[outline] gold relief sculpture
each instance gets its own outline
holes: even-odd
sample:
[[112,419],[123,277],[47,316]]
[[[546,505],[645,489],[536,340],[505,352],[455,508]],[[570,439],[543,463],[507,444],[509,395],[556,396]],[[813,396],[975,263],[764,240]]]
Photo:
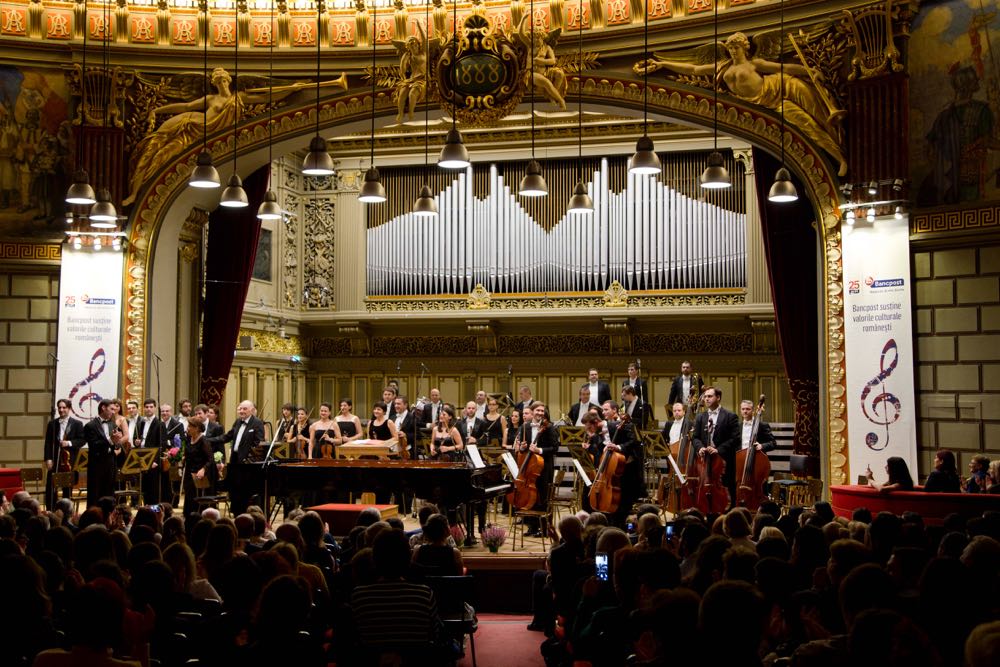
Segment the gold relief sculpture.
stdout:
[[238,337],[252,336],[254,340],[254,352],[273,353],[284,355],[301,355],[303,351],[300,338],[293,335],[282,337],[271,331],[240,328]]
[[603,334],[571,334],[556,336],[537,335],[517,336],[499,336],[497,340],[497,351],[499,355],[522,354],[565,355],[583,355],[606,354],[610,351],[610,341],[608,336]]
[[467,300],[469,310],[475,310],[486,309],[490,307],[491,296],[489,292],[484,288],[482,284],[477,284],[470,293]]
[[417,104],[425,99],[427,90],[429,58],[429,41],[421,23],[416,22],[417,36],[411,35],[404,40],[392,40],[401,56],[398,67],[399,77],[394,93],[397,101],[397,124],[407,120],[412,121]]
[[[547,295],[543,298],[491,295],[488,308],[492,310],[556,310],[586,308],[604,308],[606,295],[559,296]],[[637,294],[627,295],[628,305],[633,308],[656,308],[686,306],[721,306],[745,304],[745,293],[722,292],[715,294]],[[368,297],[366,301],[366,312],[425,312],[458,311],[470,308],[468,298],[436,298],[432,299],[408,297],[402,298]]]
[[[790,124],[796,126],[832,156],[839,163],[838,176],[847,174],[847,162],[840,147],[841,139],[840,123],[847,112],[839,108],[824,86],[822,73],[805,63],[800,47],[790,34],[789,39],[803,64],[787,63],[782,76],[780,63],[760,57],[766,46],[776,41],[774,57],[782,58],[780,40],[772,33],[762,33],[754,36],[759,43],[755,55],[751,56],[751,42],[743,32],[736,32],[720,44],[710,44],[697,50],[694,58],[699,64],[669,60],[658,54],[635,64],[633,70],[638,74],[667,70],[679,74],[691,76],[711,76],[721,80],[732,94],[747,102],[780,112],[784,105],[784,114]],[[725,49],[728,57],[716,58],[717,49]],[[782,106],[782,87],[785,95]]]
[[753,349],[753,337],[751,333],[723,333],[713,334],[672,332],[653,334],[636,334],[633,338],[633,349],[636,354],[656,354],[665,353],[669,354],[698,353],[723,353],[738,354],[751,353]]
[[309,348],[310,348],[309,356],[315,358],[347,357],[352,355],[352,347],[350,339],[346,338],[320,338],[310,340]]
[[[223,68],[215,68],[210,81],[216,93],[205,92],[193,100],[166,104],[148,111],[147,128],[153,128],[157,114],[171,116],[139,142],[133,153],[133,168],[129,186],[129,195],[122,202],[124,206],[131,204],[139,191],[158,170],[170,162],[180,153],[199,143],[205,133],[212,134],[233,125],[234,116],[245,117],[248,105],[264,105],[270,101],[280,101],[306,87],[316,87],[315,82],[300,82],[279,86],[250,88],[250,86],[268,82],[260,77],[241,77],[234,90],[232,76]],[[183,73],[173,77],[164,96],[187,96],[200,93],[205,77],[200,73]],[[332,85],[347,89],[346,75],[342,75],[337,79],[319,85]]]
[[901,54],[895,44],[893,18],[894,10],[902,16],[904,34],[908,31],[910,14],[904,3],[896,3],[888,0],[883,4],[867,7],[857,11],[843,10],[844,24],[851,45],[855,51],[851,64],[850,80],[873,78],[885,74],[903,71],[904,65],[900,62]]
[[531,68],[525,68],[524,77],[524,85],[527,89],[533,81],[534,88],[562,110],[566,109],[565,97],[568,87],[568,83],[565,70],[559,66],[554,47],[561,33],[561,27],[550,31],[535,26],[533,32],[530,25],[531,17],[525,14],[520,21],[517,34],[528,53],[529,58],[533,50],[533,76]]
[[618,280],[614,280],[604,293],[603,300],[605,307],[623,307],[628,305],[628,299],[629,295],[626,289],[622,286]]
[[389,357],[396,356],[475,355],[477,350],[477,341],[475,336],[431,336],[425,337],[388,336],[384,337],[374,337],[372,344],[372,355]]

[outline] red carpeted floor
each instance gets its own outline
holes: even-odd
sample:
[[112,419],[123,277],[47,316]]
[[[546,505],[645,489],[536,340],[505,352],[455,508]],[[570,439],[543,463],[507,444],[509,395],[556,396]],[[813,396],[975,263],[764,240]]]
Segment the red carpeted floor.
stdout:
[[[545,637],[541,632],[530,632],[525,628],[531,621],[531,616],[492,614],[478,613],[479,628],[475,636],[477,662],[479,667],[545,667],[540,652],[540,646]],[[459,667],[472,667],[471,646],[466,641],[466,655],[459,663]]]

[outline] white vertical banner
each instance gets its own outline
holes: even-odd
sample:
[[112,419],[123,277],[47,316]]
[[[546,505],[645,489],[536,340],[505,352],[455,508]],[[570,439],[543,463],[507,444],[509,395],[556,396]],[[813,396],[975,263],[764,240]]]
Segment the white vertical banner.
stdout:
[[885,460],[894,455],[905,460],[915,481],[917,475],[916,409],[913,374],[913,351],[908,218],[898,220],[891,217],[878,219],[872,224],[860,223],[854,227],[842,226],[846,364],[849,468],[849,480],[852,484],[870,466],[878,482],[886,481]]
[[56,381],[56,399],[66,398],[70,399],[72,414],[83,420],[96,416],[98,403],[104,398],[119,396],[119,362],[121,339],[123,284],[123,253],[107,249],[103,251],[76,250],[64,245],[61,262]]

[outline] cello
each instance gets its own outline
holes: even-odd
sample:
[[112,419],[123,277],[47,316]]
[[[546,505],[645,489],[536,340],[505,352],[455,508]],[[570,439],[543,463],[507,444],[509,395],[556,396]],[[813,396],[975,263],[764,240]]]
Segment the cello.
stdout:
[[[514,490],[506,495],[506,499],[511,506],[522,510],[530,509],[536,505],[538,500],[537,479],[543,472],[545,463],[543,456],[531,452],[522,440],[526,423],[522,422],[518,436],[514,443],[515,449],[519,450],[517,459],[519,471],[514,481]],[[540,431],[548,425],[548,421],[542,421]]]
[[[617,511],[621,502],[621,488],[626,459],[624,454],[606,445],[594,480],[589,491],[589,500],[593,510],[608,513]],[[610,444],[618,445],[615,441],[622,430],[631,420],[627,413],[621,415],[621,420],[615,435]]]
[[[699,482],[697,501],[697,508],[705,515],[725,513],[730,504],[730,495],[728,489],[722,482],[722,478],[725,472],[726,462],[720,454],[705,451],[704,456],[699,456],[696,466]],[[709,444],[713,446],[712,439],[714,432],[714,425],[708,423]]]
[[682,431],[678,444],[676,461],[679,469],[684,478],[684,484],[678,484],[672,497],[677,510],[670,510],[676,513],[696,506],[699,494],[700,478],[696,469],[696,453],[693,442],[694,423],[696,418],[698,385],[697,374],[693,374],[689,399],[686,409],[685,417],[691,427]]
[[757,510],[764,498],[763,486],[770,474],[770,465],[769,458],[765,452],[757,450],[755,442],[760,424],[765,402],[765,395],[761,394],[752,422],[748,447],[737,452],[735,461],[737,470],[742,471],[736,489],[736,504],[747,508],[753,511]]

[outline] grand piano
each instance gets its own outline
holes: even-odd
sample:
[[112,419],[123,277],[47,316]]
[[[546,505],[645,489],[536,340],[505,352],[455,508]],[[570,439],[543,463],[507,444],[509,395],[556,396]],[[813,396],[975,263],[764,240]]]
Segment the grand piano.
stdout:
[[[512,485],[502,479],[502,465],[490,464],[482,468],[476,468],[460,462],[433,461],[312,459],[308,460],[275,460],[268,463],[250,463],[230,466],[227,473],[228,488],[237,486],[246,491],[246,495],[258,495],[265,512],[269,516],[271,498],[295,496],[305,493],[313,494],[318,503],[329,502],[348,491],[357,495],[364,491],[372,491],[379,495],[402,492],[407,496],[428,500],[442,507],[455,507],[463,503],[485,502],[511,491]],[[471,528],[471,512],[466,512],[467,529]]]

